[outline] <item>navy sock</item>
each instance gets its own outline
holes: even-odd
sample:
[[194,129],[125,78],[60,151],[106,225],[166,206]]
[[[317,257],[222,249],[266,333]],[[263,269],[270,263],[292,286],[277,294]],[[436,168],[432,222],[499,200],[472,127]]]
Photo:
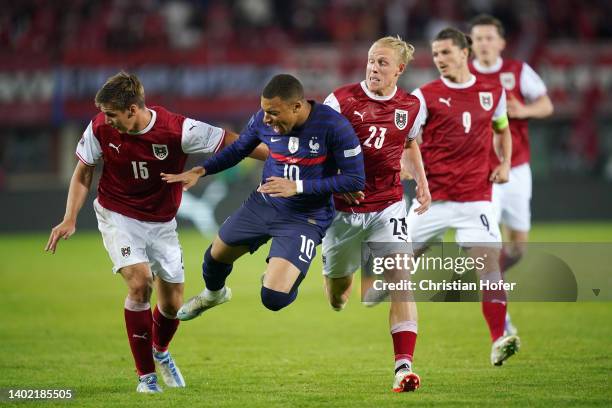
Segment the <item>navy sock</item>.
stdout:
[[233,265],[216,261],[211,254],[211,245],[204,254],[204,261],[202,265],[202,275],[208,290],[214,291],[222,289],[225,285],[225,281],[227,277],[231,272]]

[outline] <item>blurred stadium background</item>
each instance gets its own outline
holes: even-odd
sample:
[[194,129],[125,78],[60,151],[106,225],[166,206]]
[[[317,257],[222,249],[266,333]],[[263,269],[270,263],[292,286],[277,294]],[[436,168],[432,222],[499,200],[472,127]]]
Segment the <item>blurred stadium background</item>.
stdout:
[[[366,51],[373,40],[385,34],[399,34],[417,47],[416,58],[401,83],[408,91],[437,76],[430,55],[428,41],[441,27],[451,25],[467,30],[466,21],[482,11],[498,16],[506,26],[508,45],[505,56],[527,60],[545,80],[556,109],[552,119],[530,122],[534,179],[533,213],[535,222],[546,220],[612,220],[612,27],[608,19],[612,12],[611,1],[493,0],[358,0],[354,1],[284,0],[109,0],[3,1],[0,13],[0,231],[47,230],[62,218],[68,182],[75,164],[74,149],[83,129],[96,111],[92,98],[107,77],[121,69],[137,72],[144,84],[149,105],[161,104],[186,115],[239,130],[259,107],[259,93],[268,78],[278,72],[293,72],[304,82],[309,97],[320,101],[337,86],[364,77]],[[258,164],[248,160],[239,167],[202,183],[185,201],[181,214],[186,223],[195,222],[201,231],[211,231],[234,209],[259,179]],[[79,228],[96,228],[93,212],[86,206],[79,219]]]

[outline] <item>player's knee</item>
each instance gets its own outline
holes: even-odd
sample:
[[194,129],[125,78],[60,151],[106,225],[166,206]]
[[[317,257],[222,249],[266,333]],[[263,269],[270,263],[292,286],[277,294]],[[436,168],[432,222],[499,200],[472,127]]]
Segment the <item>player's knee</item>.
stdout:
[[343,309],[346,304],[346,300],[342,295],[336,294],[329,294],[329,303],[332,308],[337,311],[339,311]]
[[268,309],[274,311],[279,311],[293,302],[297,296],[297,288],[287,293],[276,291],[262,286],[261,291],[261,300],[263,305]]
[[220,262],[214,259],[211,254],[211,246],[209,246],[204,256],[204,261],[202,267],[202,275],[206,284],[206,287],[210,290],[220,290],[225,284],[225,280],[231,272],[233,265]]
[[128,292],[128,297],[132,300],[139,303],[149,303],[152,292],[152,289],[149,283],[145,281],[139,284],[132,283],[129,287]]
[[162,305],[158,302],[157,306],[160,313],[165,317],[169,319],[173,319],[176,318],[177,313],[181,305],[179,304],[170,304],[166,303]]

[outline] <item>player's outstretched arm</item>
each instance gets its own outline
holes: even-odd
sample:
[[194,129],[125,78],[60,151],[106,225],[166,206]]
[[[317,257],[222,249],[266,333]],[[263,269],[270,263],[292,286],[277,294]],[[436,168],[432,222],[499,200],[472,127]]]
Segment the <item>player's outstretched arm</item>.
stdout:
[[92,182],[94,170],[94,166],[88,166],[79,161],[72,176],[69,188],[65,215],[63,221],[52,229],[49,239],[45,247],[45,251],[51,251],[51,253],[55,253],[58,242],[60,238],[67,239],[75,233],[76,229],[76,222],[78,214],[86,199]]
[[510,94],[509,94],[507,102],[508,117],[515,119],[544,118],[552,115],[554,108],[551,100],[548,95],[543,95],[539,97],[532,102],[527,104],[524,104]]
[[160,173],[161,179],[169,183],[182,183],[183,187],[183,191],[187,191],[192,187],[198,182],[200,177],[203,177],[206,173],[205,169],[201,166],[197,166],[189,170],[179,174],[174,174]]
[[494,137],[494,148],[500,160],[500,164],[493,170],[490,176],[490,181],[500,184],[505,183],[509,180],[509,176],[511,164],[512,144],[512,139],[510,129],[508,126],[500,130],[496,130]]
[[401,167],[405,169],[415,180],[416,184],[416,199],[421,205],[414,210],[417,214],[421,214],[428,210],[431,204],[431,197],[421,155],[419,146],[415,140],[407,140],[404,147],[401,158]]
[[[269,149],[265,144],[261,143],[249,154],[248,158],[249,157],[258,160],[265,161],[269,155]],[[225,132],[226,132],[225,136],[224,147],[230,146],[233,143],[239,138],[239,135],[226,129]]]

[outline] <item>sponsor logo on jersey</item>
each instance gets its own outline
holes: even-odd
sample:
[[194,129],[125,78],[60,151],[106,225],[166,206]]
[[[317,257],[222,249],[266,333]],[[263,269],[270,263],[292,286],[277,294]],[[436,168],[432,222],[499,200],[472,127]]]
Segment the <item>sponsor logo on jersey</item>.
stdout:
[[119,149],[121,145],[120,143],[118,146],[113,144],[114,143],[109,143],[109,147],[110,147],[116,150],[117,154],[121,153],[120,152]]
[[509,91],[515,88],[516,84],[516,81],[515,76],[513,72],[504,72],[500,73],[500,80],[501,84],[504,88],[505,89]]
[[160,160],[163,160],[168,157],[169,152],[168,149],[167,145],[153,144],[152,145],[153,153],[156,158]]
[[354,111],[354,115],[356,115],[360,117],[362,122],[363,122],[365,113],[367,112],[364,111],[363,113],[357,112],[359,111]]
[[291,154],[293,154],[297,152],[299,148],[299,138],[297,137],[290,137],[288,143],[288,149]]
[[320,144],[316,142],[316,137],[314,138],[312,138],[309,142],[310,153],[313,154],[317,154],[320,147]]
[[491,92],[479,92],[479,96],[480,104],[483,109],[487,111],[491,110],[493,106],[493,96]]
[[445,104],[450,108],[451,104],[451,97],[445,98],[440,97],[439,100],[439,102]]
[[408,123],[408,112],[405,110],[396,109],[395,111],[394,120],[396,127],[400,130],[401,130],[405,129]]
[[129,257],[131,253],[131,250],[129,246],[125,246],[127,247],[123,247],[119,250],[121,251],[121,255],[125,258]]
[[271,142],[276,142],[280,140],[282,139],[280,137],[276,138],[277,137],[271,137]]

